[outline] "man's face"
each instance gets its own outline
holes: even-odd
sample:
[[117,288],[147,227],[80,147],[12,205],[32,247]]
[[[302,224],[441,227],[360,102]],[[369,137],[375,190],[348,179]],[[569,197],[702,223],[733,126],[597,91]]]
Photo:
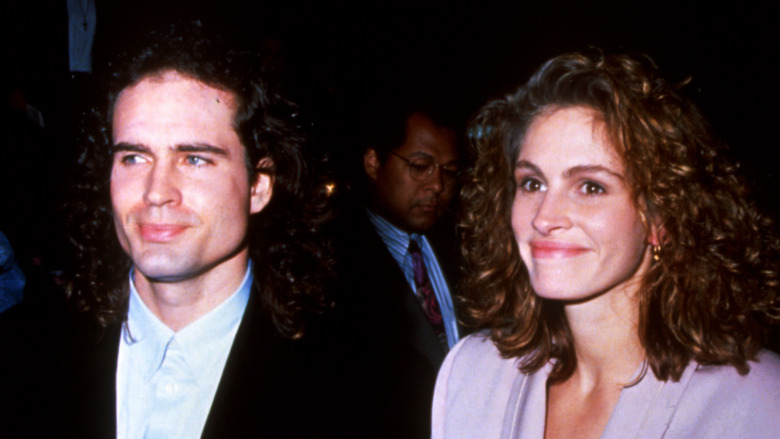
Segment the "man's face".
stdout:
[[245,241],[250,213],[260,212],[270,197],[270,177],[261,174],[251,182],[245,163],[245,149],[233,127],[236,103],[232,93],[213,88],[189,77],[169,71],[145,79],[123,90],[116,101],[113,118],[114,157],[111,178],[111,194],[115,225],[120,243],[133,261],[136,271],[151,281],[173,282],[192,279],[226,263],[245,266],[248,253]]
[[450,130],[437,126],[425,115],[416,112],[407,119],[407,128],[405,141],[400,147],[392,151],[382,164],[373,149],[369,149],[364,158],[364,169],[375,185],[375,191],[372,203],[375,209],[397,227],[408,232],[424,232],[433,227],[446,211],[455,189],[455,181],[445,178],[442,168],[436,167],[431,174],[420,180],[412,178],[409,165],[403,158],[411,161],[426,159],[450,167],[457,167],[458,160],[455,134]]

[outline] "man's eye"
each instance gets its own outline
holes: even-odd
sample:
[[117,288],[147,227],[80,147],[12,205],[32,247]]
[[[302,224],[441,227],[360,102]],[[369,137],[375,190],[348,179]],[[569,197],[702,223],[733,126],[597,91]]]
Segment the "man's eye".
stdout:
[[427,172],[431,166],[431,163],[423,161],[415,161],[410,164],[410,165],[414,172],[420,173],[421,174]]
[[214,163],[212,161],[200,156],[196,156],[190,155],[191,156],[186,156],[185,159],[186,164],[198,167],[199,167]]
[[120,162],[125,165],[133,165],[141,163],[145,161],[143,157],[141,155],[135,154],[127,154],[120,157]]
[[589,181],[587,181],[582,184],[581,189],[582,192],[587,195],[596,195],[605,193],[606,189],[601,185],[597,183]]
[[525,192],[533,192],[544,191],[546,188],[544,184],[539,180],[535,178],[523,178],[519,183],[519,188]]
[[458,177],[458,176],[460,172],[458,168],[456,167],[442,167],[441,169],[445,175],[454,179],[454,178]]

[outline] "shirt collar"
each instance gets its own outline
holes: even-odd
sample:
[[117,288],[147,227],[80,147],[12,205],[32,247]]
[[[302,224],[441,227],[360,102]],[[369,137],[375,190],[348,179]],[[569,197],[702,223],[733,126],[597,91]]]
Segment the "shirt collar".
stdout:
[[133,269],[129,277],[130,293],[127,323],[123,331],[124,340],[137,354],[136,358],[147,359],[139,366],[144,369],[142,373],[146,380],[150,378],[162,363],[168,345],[174,337],[188,364],[192,365],[197,378],[201,383],[204,378],[201,374],[207,373],[208,368],[196,366],[213,357],[227,337],[232,338],[242,318],[250,296],[253,279],[253,265],[250,260],[242,283],[232,295],[216,307],[176,333],[160,321],[142,301],[133,283]]
[[408,248],[410,239],[415,239],[422,250],[426,245],[423,235],[416,233],[408,233],[395,226],[380,215],[370,209],[366,209],[368,217],[371,222],[374,226],[377,232],[396,260],[402,265],[405,256],[408,252]]

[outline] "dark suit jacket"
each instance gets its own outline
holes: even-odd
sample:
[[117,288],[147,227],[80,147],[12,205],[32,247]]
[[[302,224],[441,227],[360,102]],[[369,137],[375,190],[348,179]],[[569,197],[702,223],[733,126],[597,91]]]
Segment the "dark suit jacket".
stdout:
[[[325,332],[314,330],[302,339],[294,341],[280,336],[257,303],[257,294],[253,294],[239,328],[222,375],[203,433],[203,438],[235,438],[248,437],[283,438],[359,437],[344,415],[345,394],[339,391],[344,386],[343,379],[351,379],[350,368],[339,366],[343,343]],[[0,437],[111,438],[116,432],[115,379],[121,325],[115,325],[103,330],[83,319],[62,318],[58,312],[45,317],[16,309],[0,323],[4,353],[17,352],[3,357],[6,386],[0,402],[14,406],[1,417]]]
[[[370,413],[363,413],[366,424],[366,437],[381,437],[426,438],[430,436],[430,409],[436,375],[446,353],[440,344],[405,276],[371,223],[363,209],[358,208],[350,211],[342,218],[337,229],[337,245],[339,284],[335,315],[345,333],[356,340],[360,348],[351,354],[350,363],[363,363],[372,371],[362,375],[362,393],[353,398],[363,404],[355,410],[365,410],[370,406]],[[436,254],[451,293],[455,294],[457,265],[454,261],[458,255],[454,240],[449,240],[453,248],[437,245],[436,235],[426,235]],[[395,428],[388,430],[390,424]]]

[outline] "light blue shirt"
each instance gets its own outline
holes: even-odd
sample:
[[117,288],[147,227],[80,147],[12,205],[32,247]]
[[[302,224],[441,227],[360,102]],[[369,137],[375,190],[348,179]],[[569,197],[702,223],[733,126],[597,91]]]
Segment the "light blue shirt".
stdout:
[[241,285],[231,296],[215,308],[178,332],[173,331],[157,318],[142,301],[134,285],[132,270],[130,274],[130,293],[127,323],[123,327],[119,350],[116,381],[117,405],[117,439],[156,438],[200,438],[231,347],[249,299],[253,277],[251,261]]
[[448,344],[450,348],[458,342],[459,336],[453,304],[450,292],[434,252],[425,236],[415,233],[409,234],[399,229],[371,210],[367,210],[369,218],[391,254],[399,265],[413,291],[418,294],[414,279],[411,256],[408,251],[410,239],[414,239],[421,249],[428,275],[441,311]]

